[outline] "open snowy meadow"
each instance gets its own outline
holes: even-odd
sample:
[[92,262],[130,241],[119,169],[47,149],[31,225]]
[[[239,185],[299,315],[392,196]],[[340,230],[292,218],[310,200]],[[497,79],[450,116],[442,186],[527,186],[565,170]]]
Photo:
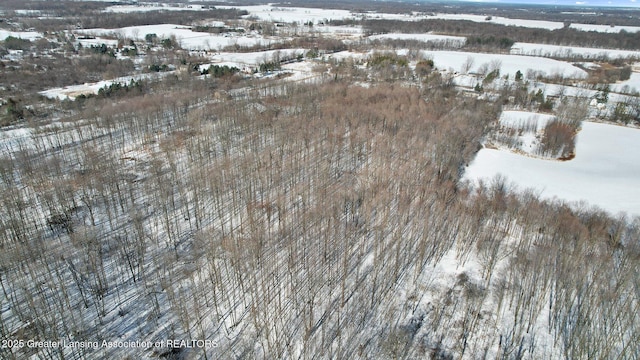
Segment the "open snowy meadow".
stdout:
[[581,206],[597,206],[613,214],[625,212],[631,215],[640,215],[640,164],[637,160],[637,154],[640,154],[640,129],[584,121],[581,129],[577,136],[576,155],[574,159],[567,161],[546,160],[521,155],[505,150],[487,148],[480,150],[473,162],[466,168],[464,178],[474,183],[479,181],[490,182],[497,176],[501,176],[520,189],[530,188],[546,199],[557,199]]

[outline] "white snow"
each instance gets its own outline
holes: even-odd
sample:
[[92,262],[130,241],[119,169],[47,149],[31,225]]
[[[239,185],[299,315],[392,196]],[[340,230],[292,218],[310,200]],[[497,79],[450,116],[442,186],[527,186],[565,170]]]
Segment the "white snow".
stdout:
[[161,39],[167,38],[174,36],[182,47],[192,50],[219,50],[226,47],[235,45],[244,46],[267,45],[273,41],[255,34],[237,34],[233,33],[219,34],[192,31],[190,27],[172,24],[161,24],[157,25],[136,26],[114,29],[105,29],[101,28],[78,30],[77,33],[88,35],[115,35],[118,37],[126,37],[140,40],[144,39],[146,34],[155,34]]
[[284,71],[288,72],[292,75],[286,78],[287,81],[295,81],[299,82],[308,81],[313,81],[317,79],[322,77],[322,74],[316,73],[313,70],[315,63],[311,61],[302,61],[283,65],[282,68]]
[[611,85],[611,89],[614,91],[627,92],[640,91],[640,73],[636,72],[631,74],[630,79],[623,81]]
[[386,34],[376,35],[370,36],[369,39],[375,40],[380,39],[403,40],[415,40],[429,43],[448,44],[459,47],[463,46],[466,42],[466,37],[454,36],[443,35],[435,34],[415,34],[395,33]]
[[119,44],[117,39],[110,39],[98,37],[96,37],[92,39],[83,39],[77,38],[76,40],[76,44],[80,44],[84,47],[99,46],[103,44],[104,44],[109,47],[115,47]]
[[556,116],[546,114],[536,113],[524,111],[503,111],[499,120],[501,126],[510,128],[517,129],[530,122],[536,124],[536,132],[544,129],[548,122],[552,121]]
[[640,27],[634,26],[616,26],[604,25],[582,24],[570,24],[570,28],[582,31],[591,31],[605,33],[618,33],[622,30],[631,33],[636,33],[640,31]]
[[231,64],[241,69],[246,66],[257,66],[263,63],[272,61],[277,58],[281,59],[290,58],[296,58],[296,56],[300,54],[304,55],[307,51],[304,49],[283,49],[281,50],[274,50],[242,53],[226,52],[218,53],[210,57],[213,63],[217,65],[223,63],[231,66]]
[[216,6],[216,8],[225,9],[235,8],[241,10],[245,10],[249,12],[248,17],[266,21],[286,23],[296,23],[301,24],[311,22],[316,24],[330,20],[344,19],[355,17],[347,10],[312,8],[281,7],[270,5],[257,5],[255,6]]
[[294,28],[288,30],[290,34],[297,35],[311,34],[312,35],[318,34],[329,35],[334,37],[351,38],[357,38],[362,37],[363,33],[363,29],[361,27],[351,26],[343,26],[321,25],[317,25],[312,27],[306,26],[298,26]]
[[[535,156],[539,156],[537,152],[540,145],[540,139],[547,124],[556,118],[552,115],[523,111],[503,111],[499,120],[498,136],[491,140],[492,144],[500,148]],[[503,144],[507,138],[507,144]]]
[[357,61],[362,60],[370,53],[355,52],[349,51],[342,51],[331,54],[330,53],[327,57],[328,59],[332,59],[338,61],[340,61],[348,59],[352,59]]
[[98,94],[100,89],[115,83],[119,83],[124,85],[128,84],[133,80],[135,81],[149,78],[155,76],[163,76],[168,73],[160,73],[156,74],[143,74],[123,77],[91,83],[84,83],[84,84],[68,86],[60,88],[52,88],[38,93],[48,98],[63,100],[67,99],[74,100],[78,95]]
[[23,39],[32,41],[38,39],[42,37],[42,34],[37,32],[32,31],[22,32],[15,32],[11,31],[3,30],[0,29],[0,41],[4,41],[6,38],[10,36]]
[[155,11],[205,11],[209,8],[202,5],[191,4],[187,5],[181,4],[174,4],[152,3],[142,3],[144,4],[132,5],[116,5],[107,7],[104,12],[121,13],[144,12]]
[[583,122],[582,129],[577,136],[576,157],[572,160],[566,162],[539,159],[516,154],[506,151],[483,148],[466,170],[464,179],[476,184],[478,180],[489,181],[499,174],[504,175],[509,182],[513,182],[519,188],[532,188],[538,191],[543,198],[556,198],[573,203],[582,202],[599,207],[612,213],[625,212],[634,215],[640,215],[640,164],[637,160],[637,155],[640,151],[640,130],[631,128],[599,123]]
[[587,78],[587,72],[567,62],[551,59],[528,56],[465,52],[449,51],[424,51],[423,53],[428,57],[432,58],[437,68],[443,70],[449,70],[452,72],[460,71],[468,59],[473,59],[473,64],[469,72],[478,72],[484,65],[490,69],[494,65],[499,65],[501,75],[509,74],[513,76],[518,70],[526,75],[528,69],[542,75],[551,76],[560,75],[564,77],[575,78]]
[[587,58],[607,58],[611,59],[630,58],[640,58],[640,51],[619,50],[613,49],[591,48],[583,47],[563,46],[529,43],[522,43],[518,42],[513,45],[511,49],[511,54],[550,57],[562,57],[581,56]]
[[455,20],[464,20],[476,22],[489,23],[510,26],[533,28],[538,28],[550,30],[562,29],[565,25],[561,22],[538,20],[514,19],[507,18],[496,16],[491,16],[490,18],[484,15],[462,14],[437,14],[426,18],[432,19]]

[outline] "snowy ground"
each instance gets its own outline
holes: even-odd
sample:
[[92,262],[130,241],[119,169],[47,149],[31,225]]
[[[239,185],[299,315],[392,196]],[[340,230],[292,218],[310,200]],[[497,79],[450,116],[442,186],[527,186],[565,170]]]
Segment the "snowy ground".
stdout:
[[350,37],[357,38],[363,36],[363,31],[361,27],[351,26],[340,26],[322,25],[320,26],[315,26],[311,27],[305,26],[299,26],[295,28],[293,32],[298,35],[312,34],[317,34],[330,35],[338,37]]
[[154,11],[204,11],[208,10],[208,7],[202,5],[192,4],[174,4],[152,3],[143,3],[145,4],[131,5],[118,5],[110,6],[105,9],[105,12],[120,13],[145,12]]
[[482,67],[487,67],[490,72],[493,66],[499,66],[501,76],[509,73],[513,77],[518,70],[525,74],[530,70],[535,73],[548,76],[560,75],[567,78],[587,78],[587,72],[567,62],[544,58],[528,56],[478,53],[466,52],[444,51],[424,51],[424,56],[432,58],[437,68],[454,72],[464,72],[463,65],[471,61],[469,72],[474,73],[483,72]]
[[544,129],[549,122],[555,119],[554,115],[543,114],[524,111],[503,111],[499,120],[499,126],[497,136],[491,141],[492,145],[505,150],[509,150],[517,153],[530,155],[539,157],[538,150],[540,146],[540,140],[542,137]]
[[256,18],[260,20],[266,21],[286,23],[295,23],[302,24],[310,22],[316,24],[330,20],[338,20],[342,19],[355,18],[349,11],[344,10],[313,8],[279,7],[271,5],[257,5],[255,6],[216,6],[216,8],[225,9],[229,9],[236,8],[240,10],[245,10],[249,12],[247,17]]
[[504,127],[516,129],[523,127],[527,123],[531,123],[535,124],[535,131],[539,131],[545,128],[548,122],[552,121],[555,117],[552,115],[528,112],[524,111],[503,111],[499,120],[499,124]]
[[483,148],[465,171],[464,179],[476,184],[478,180],[489,181],[499,174],[503,175],[520,189],[532,188],[538,191],[543,198],[556,198],[573,203],[583,201],[590,205],[594,205],[615,214],[621,211],[640,216],[640,164],[637,160],[637,155],[640,151],[640,130],[612,125],[588,122],[583,122],[582,129],[577,137],[576,156],[573,160],[563,162],[538,159],[512,153],[508,151]]
[[211,57],[212,63],[218,65],[225,64],[229,66],[235,66],[242,70],[244,67],[255,67],[263,63],[273,61],[276,59],[281,59],[283,60],[289,58],[293,59],[300,55],[304,56],[307,50],[303,49],[284,49],[282,50],[274,50],[242,53],[224,52],[217,53]]
[[612,85],[611,87],[613,91],[627,92],[640,91],[640,73],[634,71],[628,80],[622,81]]
[[466,37],[454,36],[443,35],[435,34],[415,34],[395,33],[386,34],[376,35],[370,36],[369,39],[376,40],[380,39],[401,40],[415,40],[429,43],[446,44],[444,43],[459,47],[463,46],[466,42]]
[[633,51],[609,49],[566,46],[560,46],[543,44],[527,43],[522,43],[518,42],[513,45],[511,49],[511,54],[550,57],[562,57],[581,56],[587,58],[603,58],[616,59],[623,58],[640,58],[640,51]]
[[125,37],[139,40],[143,40],[147,34],[156,34],[160,39],[169,38],[174,35],[182,47],[191,50],[219,50],[228,46],[232,46],[236,45],[249,47],[257,45],[267,45],[276,41],[268,39],[256,34],[234,34],[230,33],[220,34],[216,34],[192,31],[190,27],[172,24],[162,24],[160,25],[134,26],[116,29],[86,29],[76,31],[80,34],[97,36],[102,35],[114,35],[117,37]]
[[124,85],[128,84],[133,80],[135,81],[157,76],[163,76],[169,73],[167,72],[163,73],[143,74],[123,77],[91,83],[84,83],[86,84],[68,86],[60,88],[53,88],[40,92],[40,94],[48,98],[53,99],[65,100],[66,99],[74,100],[77,96],[81,95],[98,94],[100,89],[115,83],[119,83]]
[[[466,14],[425,14],[421,13],[403,14],[379,13],[370,12],[360,13],[353,13],[347,10],[312,8],[280,7],[273,4],[264,5],[242,6],[216,5],[215,8],[228,9],[235,8],[248,11],[250,17],[262,20],[289,23],[297,23],[301,24],[311,22],[315,24],[321,23],[327,20],[358,19],[381,19],[411,21],[416,21],[427,19],[462,20],[502,25],[553,30],[561,29],[565,26],[563,22],[538,20],[514,19],[497,16]],[[208,11],[207,5],[192,4],[142,3],[140,4],[114,5],[106,8],[105,12],[123,13],[156,11],[160,10],[167,11]],[[572,28],[583,31],[617,33],[622,30],[633,33],[640,31],[640,27],[632,26],[620,26],[581,24],[577,23],[569,25]]]
[[282,67],[283,70],[290,73],[291,75],[285,79],[289,81],[311,81],[315,79],[319,78],[323,75],[313,71],[314,63],[309,61],[303,61],[301,62],[295,62],[287,64]]
[[115,47],[119,44],[117,39],[109,39],[100,37],[96,37],[92,39],[85,39],[77,38],[76,41],[76,45],[81,44],[83,47],[100,46],[104,44],[109,47]]
[[634,26],[616,26],[604,25],[582,24],[571,24],[570,27],[577,30],[584,31],[591,31],[605,33],[618,33],[622,30],[631,33],[636,33],[640,31],[640,27]]
[[42,37],[42,34],[41,34],[37,32],[30,31],[26,32],[16,32],[4,30],[0,29],[0,41],[2,41],[6,39],[6,38],[10,36],[23,39],[30,40],[32,41]]
[[437,14],[434,16],[428,16],[425,18],[432,19],[457,20],[463,20],[476,22],[489,23],[508,26],[514,26],[532,28],[538,28],[552,30],[560,29],[565,25],[561,22],[537,20],[513,19],[496,16],[487,17],[483,15],[463,14]]

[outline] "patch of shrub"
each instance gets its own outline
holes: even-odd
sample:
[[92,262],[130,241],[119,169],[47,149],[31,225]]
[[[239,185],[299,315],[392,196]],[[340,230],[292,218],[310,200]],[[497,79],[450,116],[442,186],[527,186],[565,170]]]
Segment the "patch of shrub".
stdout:
[[7,49],[14,50],[28,50],[31,48],[32,44],[33,43],[29,40],[11,36],[7,36],[4,41],[4,45]]

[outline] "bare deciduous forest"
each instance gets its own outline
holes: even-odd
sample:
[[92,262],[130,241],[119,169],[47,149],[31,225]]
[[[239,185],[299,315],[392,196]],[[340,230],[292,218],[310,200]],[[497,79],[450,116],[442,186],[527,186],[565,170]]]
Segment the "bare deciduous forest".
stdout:
[[[212,102],[192,93],[150,96],[102,103],[99,112],[57,124],[54,131],[36,135],[2,158],[2,271],[3,307],[10,307],[16,318],[1,318],[4,338],[100,340],[118,336],[122,340],[177,338],[213,339],[219,346],[201,353],[179,348],[188,357],[229,358],[457,358],[467,353],[482,354],[497,345],[500,358],[544,358],[556,355],[538,337],[549,337],[566,358],[634,358],[640,338],[637,313],[639,223],[610,218],[606,214],[538,200],[534,193],[514,194],[498,180],[473,193],[457,182],[461,168],[475,152],[490,120],[497,116],[497,106],[474,99],[460,100],[446,84],[423,90],[388,83],[367,89],[338,82],[319,86],[278,85],[228,101]],[[480,280],[461,272],[454,284],[442,286],[434,269],[445,262],[479,264]],[[69,353],[56,352],[40,353],[48,358],[95,357],[91,350],[77,349]],[[5,358],[22,358],[29,353],[2,350]],[[164,356],[161,349],[138,350],[148,356]],[[101,352],[102,357],[124,356],[125,351]]]

